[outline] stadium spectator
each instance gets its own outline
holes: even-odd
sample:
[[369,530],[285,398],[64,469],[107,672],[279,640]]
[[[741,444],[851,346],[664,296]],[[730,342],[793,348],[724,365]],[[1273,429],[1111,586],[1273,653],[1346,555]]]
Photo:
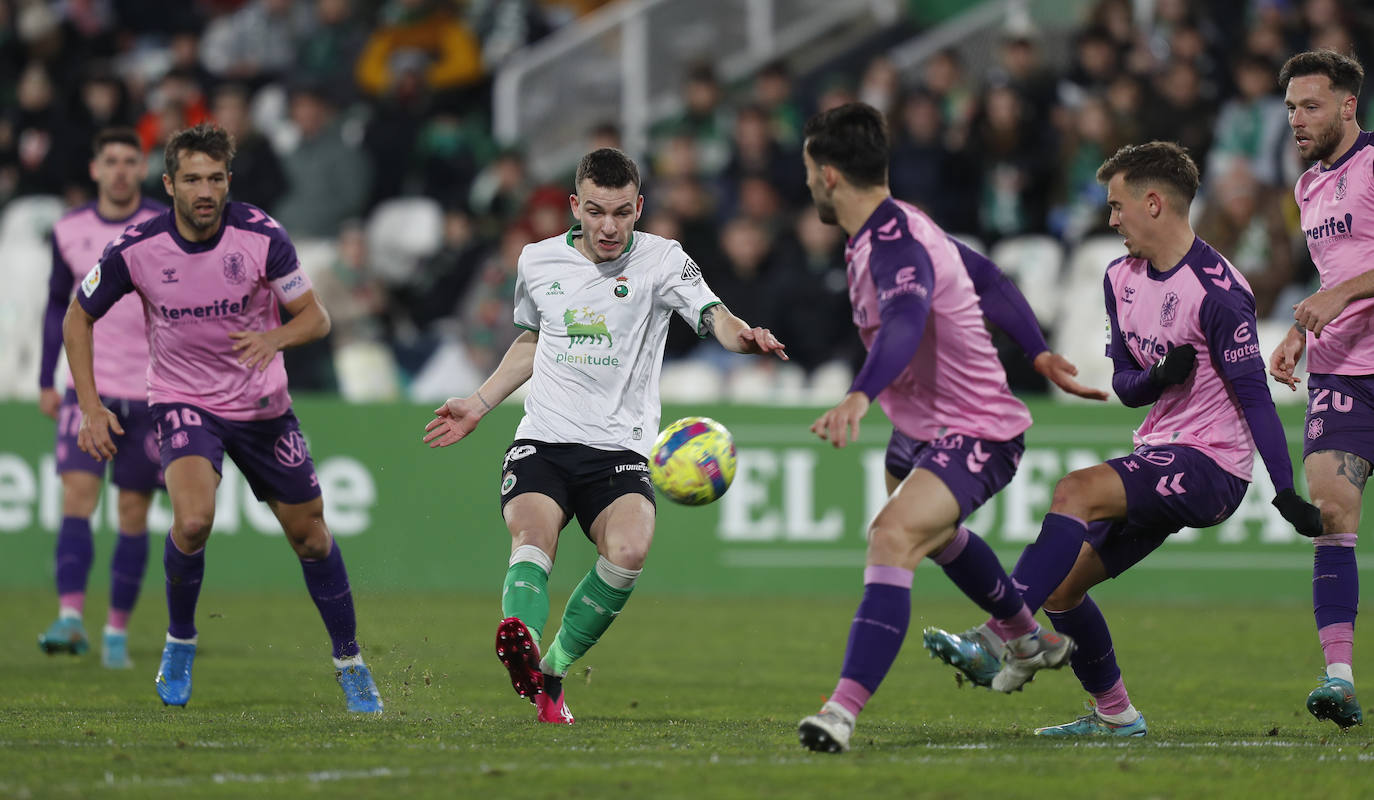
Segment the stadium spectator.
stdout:
[[776,335],[787,344],[792,362],[809,371],[829,363],[838,362],[856,368],[862,359],[862,344],[854,332],[843,257],[844,237],[837,227],[823,223],[812,207],[799,213],[793,230],[780,235],[775,245],[774,269],[767,294],[772,298],[771,319],[777,319]]
[[291,0],[251,0],[234,12],[220,16],[208,24],[200,44],[200,56],[205,67],[218,78],[240,82],[256,88],[271,80],[291,78],[290,71],[296,61],[296,42],[311,26],[309,5]]
[[[957,50],[946,48],[933,55],[921,68],[921,86],[935,97],[941,107],[942,115],[949,130],[950,140],[955,147],[961,146],[978,110],[978,96],[966,73],[962,59]],[[847,103],[857,101],[856,95],[842,101]],[[818,104],[818,111],[828,110],[825,104]]]
[[358,85],[367,95],[380,96],[396,83],[394,74],[396,59],[422,58],[424,82],[429,91],[440,94],[457,93],[464,96],[484,78],[480,41],[447,0],[390,0],[383,12],[384,22],[371,33],[358,60],[355,73]]
[[1202,84],[1197,68],[1187,62],[1175,61],[1167,64],[1154,82],[1153,93],[1142,127],[1142,135],[1152,140],[1177,142],[1186,148],[1197,163],[1204,166],[1213,139],[1216,114],[1216,103],[1202,94]]
[[299,36],[295,43],[295,56],[292,71],[293,78],[333,88],[340,103],[351,103],[357,95],[354,77],[354,69],[367,38],[367,32],[355,16],[353,0],[314,0],[314,22],[307,35]]
[[989,241],[1009,236],[1045,230],[1053,163],[1042,154],[1055,145],[1047,132],[1027,126],[1020,97],[1010,88],[993,86],[983,96],[982,108],[972,128],[968,147],[971,155],[976,153],[977,169],[976,175],[979,209],[979,233]]
[[1116,44],[1110,32],[1103,28],[1089,28],[1078,34],[1074,50],[1074,60],[1059,82],[1058,89],[1058,102],[1070,107],[1078,105],[1086,96],[1105,92],[1108,86],[1121,71],[1121,62]]
[[331,327],[328,337],[335,350],[357,342],[382,342],[388,299],[384,286],[373,273],[369,264],[366,238],[363,226],[355,222],[346,222],[341,228],[336,244],[336,256],[314,280],[316,294],[330,314]]
[[[233,148],[229,134],[207,124],[179,132],[169,141],[165,184],[174,201],[174,210],[141,223],[110,246],[77,292],[64,321],[64,336],[81,413],[79,446],[98,461],[117,455],[111,435],[123,432],[115,414],[103,406],[94,374],[92,327],[125,293],[138,292],[148,311],[150,362],[147,391],[153,417],[164,426],[158,440],[174,516],[163,558],[170,623],[156,682],[157,694],[165,705],[186,706],[192,694],[192,669],[197,650],[195,619],[224,453],[228,452],[260,501],[266,501],[299,559],[307,587],[332,641],[334,671],[350,712],[380,713],[383,704],[356,640],[356,619],[344,561],[325,521],[318,477],[292,407],[280,350],[322,337],[329,329],[329,317],[302,270],[287,231],[253,206],[227,201]],[[277,323],[278,303],[294,316],[288,324]]]
[[[1274,81],[1275,65],[1262,57],[1246,53],[1237,58],[1233,71],[1237,94],[1223,104],[1216,121],[1214,143],[1208,155],[1207,173],[1210,177],[1230,174],[1233,162],[1242,161],[1251,176],[1265,186],[1278,186],[1283,180],[1283,161],[1291,155],[1290,141],[1291,133],[1287,124],[1287,113]],[[1232,252],[1221,243],[1216,244],[1223,253]]]
[[[160,77],[155,87],[146,98],[147,109],[137,122],[137,128],[146,153],[151,154],[163,146],[172,133],[182,128],[197,125],[208,119],[209,112],[205,102],[204,87],[198,83],[193,72],[186,70],[169,70]],[[149,165],[155,172],[161,165],[153,160]]]
[[1078,242],[1089,234],[1108,231],[1101,213],[1106,191],[1096,179],[1096,168],[1123,143],[1115,127],[1107,101],[1092,95],[1071,112],[1071,128],[1065,137],[1057,160],[1058,168],[1055,176],[1054,205],[1051,211],[1051,230],[1067,242]]
[[1050,124],[1050,113],[1054,106],[1056,97],[1055,81],[1050,72],[1043,66],[1038,45],[1032,32],[1017,31],[1010,33],[1004,38],[1000,47],[998,64],[989,70],[987,77],[990,84],[1007,86],[1019,95],[1027,112],[1028,125],[1042,126]]
[[1281,188],[1258,181],[1246,159],[1229,160],[1227,169],[1214,168],[1205,209],[1198,223],[1198,235],[1227,256],[1232,264],[1245,276],[1254,294],[1257,318],[1266,319],[1272,314],[1285,320],[1291,315],[1291,307],[1276,304],[1280,294],[1293,280],[1296,267],[1292,251],[1290,227],[1285,217],[1286,196]]
[[281,162],[268,140],[255,129],[250,115],[248,90],[242,85],[230,83],[217,88],[213,98],[212,115],[216,123],[234,138],[236,148],[230,195],[236,200],[253,204],[270,214],[275,212],[277,202],[287,190],[287,179]]
[[794,147],[800,144],[800,134],[803,118],[793,96],[792,76],[785,63],[777,61],[767,63],[755,73],[753,87],[752,102],[762,108],[768,115],[774,139],[785,147]]
[[282,157],[289,189],[278,201],[275,215],[281,224],[301,236],[330,237],[335,236],[342,222],[360,215],[364,209],[371,178],[371,170],[361,151],[344,140],[331,99],[318,87],[303,85],[292,90],[289,113],[299,135],[297,146]]
[[731,114],[723,102],[723,93],[713,65],[702,62],[692,65],[688,70],[682,91],[684,107],[681,113],[654,126],[652,135],[655,142],[683,136],[689,137],[695,149],[696,162],[702,174],[711,177],[719,176],[726,166],[730,155]]
[[42,64],[33,61],[23,70],[17,88],[15,105],[1,112],[5,130],[0,133],[0,168],[12,172],[15,194],[59,194],[65,186],[75,145],[66,138],[66,121],[49,74]]
[[482,170],[473,181],[469,195],[469,206],[474,213],[486,221],[482,235],[492,238],[500,235],[500,229],[504,224],[514,221],[523,210],[532,187],[523,152],[517,148],[507,148],[489,165]]
[[[514,320],[523,330],[493,373],[470,396],[447,399],[426,427],[425,441],[432,447],[450,446],[468,436],[490,409],[528,381],[526,414],[504,459],[501,496],[503,514],[513,542],[501,600],[503,619],[497,629],[496,652],[519,695],[534,702],[539,722],[571,725],[575,720],[565,701],[562,682],[572,664],[598,642],[628,601],[646,560],[655,520],[653,489],[647,479],[650,432],[658,430],[658,384],[646,379],[661,368],[663,335],[674,312],[733,352],[785,356],[782,345],[765,328],[752,328],[724,307],[677,244],[634,230],[643,208],[638,167],[619,150],[598,150],[586,155],[579,167],[573,206],[578,228],[523,249],[519,257]],[[596,547],[599,559],[570,596],[558,631],[546,651],[539,644],[550,609],[547,585],[561,531],[574,516]],[[559,365],[569,358],[581,359],[578,369]]]

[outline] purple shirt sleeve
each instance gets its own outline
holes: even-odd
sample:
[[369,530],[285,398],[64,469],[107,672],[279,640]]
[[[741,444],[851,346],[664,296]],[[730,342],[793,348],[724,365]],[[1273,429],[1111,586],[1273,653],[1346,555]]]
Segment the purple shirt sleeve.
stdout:
[[1106,355],[1111,358],[1114,368],[1112,383],[1113,390],[1125,406],[1134,408],[1151,404],[1158,400],[1164,389],[1149,379],[1149,371],[1142,368],[1130,353],[1121,334],[1118,321],[1114,290],[1108,276],[1104,281],[1105,303],[1109,325],[1109,339],[1106,349]]
[[1265,379],[1265,367],[1256,336],[1256,322],[1253,300],[1248,294],[1233,289],[1226,292],[1209,291],[1200,309],[1200,320],[1207,339],[1213,365],[1230,386],[1240,404],[1256,446],[1277,491],[1293,488],[1292,467],[1285,436]]
[[135,290],[129,271],[122,252],[109,245],[101,259],[81,283],[77,292],[77,298],[82,308],[93,317],[100,318],[123,296]]
[[875,398],[909,365],[919,346],[930,309],[930,301],[934,288],[934,271],[927,250],[919,243],[904,236],[891,244],[875,242],[869,262],[869,274],[875,285],[879,302],[880,327],[863,365],[851,386],[850,391],[861,391],[871,399]]
[[1029,360],[1050,349],[1044,338],[1037,319],[1024,296],[1010,279],[989,259],[951,236],[950,241],[956,246],[979,297],[979,303],[985,317],[1014,340]]
[[265,268],[267,277],[269,281],[277,280],[288,275],[299,267],[299,260],[293,244],[290,239],[283,230],[277,227],[272,233],[269,243]]
[[72,272],[61,252],[55,235],[53,241],[52,270],[50,275],[48,301],[44,316],[42,343],[39,372],[39,389],[48,389],[54,386],[54,373],[63,338],[62,325],[71,296],[74,280]]

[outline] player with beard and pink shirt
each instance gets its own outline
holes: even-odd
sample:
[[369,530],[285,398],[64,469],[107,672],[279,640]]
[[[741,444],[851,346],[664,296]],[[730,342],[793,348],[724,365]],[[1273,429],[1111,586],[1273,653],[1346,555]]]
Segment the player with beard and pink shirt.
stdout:
[[[54,224],[52,270],[44,322],[39,377],[41,411],[57,421],[56,466],[63,485],[63,515],[56,542],[55,575],[59,600],[59,617],[39,638],[39,647],[48,653],[84,653],[89,645],[82,621],[87,581],[94,555],[91,519],[97,507],[106,466],[77,447],[80,412],[69,375],[65,397],[54,390],[54,375],[62,344],[62,322],[76,284],[99,258],[106,245],[128,227],[166,211],[166,207],[142,196],[140,185],[148,169],[136,131],[125,127],[102,130],[94,139],[90,175],[97,188],[97,200],[70,211]],[[111,561],[110,603],[102,636],[101,664],[109,668],[128,668],[127,625],[139,594],[147,562],[147,521],[153,490],[162,486],[156,438],[147,402],[146,380],[148,349],[142,306],[134,297],[117,303],[95,328],[96,377],[101,389],[101,402],[117,415],[125,432],[115,443],[121,450],[112,461],[111,481],[118,489],[116,539]]]
[[1295,324],[1270,357],[1270,374],[1296,391],[1300,380],[1293,373],[1305,351],[1309,376],[1303,465],[1313,499],[1321,509],[1326,534],[1314,540],[1313,613],[1325,662],[1325,677],[1306,699],[1307,708],[1317,719],[1330,719],[1343,729],[1362,722],[1363,714],[1354,692],[1353,645],[1359,586],[1355,549],[1364,489],[1374,462],[1374,272],[1368,264],[1374,249],[1374,134],[1360,130],[1356,114],[1364,73],[1358,60],[1323,49],[1294,55],[1283,67],[1279,75],[1299,156],[1314,164],[1297,180],[1295,195],[1307,246],[1320,278],[1320,290],[1294,306]]
[[1183,148],[1171,142],[1122,147],[1098,169],[1097,179],[1106,185],[1111,227],[1123,235],[1128,255],[1110,263],[1103,282],[1109,335],[1106,353],[1114,363],[1113,389],[1127,407],[1152,406],[1134,436],[1134,453],[1067,474],[1056,486],[1039,537],[1024,550],[1011,576],[1028,608],[1044,608],[1056,630],[1078,643],[1070,665],[1094,703],[1090,713],[1068,723],[1036,729],[1038,735],[1062,737],[1099,736],[1145,737],[1146,718],[1134,707],[1124,685],[1106,620],[1087,591],[1131,568],[1182,528],[1215,526],[1235,512],[1248,487],[1256,448],[1277,491],[1273,503],[1300,534],[1311,537],[1322,534],[1320,512],[1296,494],[1284,431],[1264,381],[1264,365],[1257,340],[1254,298],[1244,278],[1224,257],[1194,234],[1187,215],[1199,181],[1197,167]]
[[[312,460],[291,405],[281,350],[321,338],[329,332],[329,316],[312,290],[288,235],[273,219],[252,205],[227,201],[234,141],[223,129],[204,124],[175,133],[166,146],[164,183],[174,209],[128,229],[111,243],[83,281],[64,321],[64,334],[81,413],[79,446],[98,461],[117,455],[111,435],[124,432],[112,413],[100,405],[92,354],[92,327],[124,294],[138,292],[149,327],[148,396],[159,439],[160,456],[173,509],[173,524],[163,551],[170,624],[155,687],[164,704],[184,706],[189,700],[197,637],[194,621],[224,454],[233,459],[258,499],[268,503],[300,560],[305,581],[331,639],[336,676],[351,712],[381,712],[382,703],[356,640],[356,619],[345,564],[323,518],[323,503]],[[289,323],[280,324],[279,306],[293,315]]]

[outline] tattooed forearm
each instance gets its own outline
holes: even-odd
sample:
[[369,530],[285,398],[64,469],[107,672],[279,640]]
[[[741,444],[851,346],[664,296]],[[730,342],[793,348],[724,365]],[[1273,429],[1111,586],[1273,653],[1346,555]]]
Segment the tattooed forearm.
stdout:
[[714,334],[715,330],[717,312],[722,312],[722,316],[729,313],[728,309],[722,304],[718,304],[710,307],[705,310],[702,315],[702,329],[703,333],[710,333]]
[[1341,453],[1341,462],[1337,469],[1337,474],[1343,476],[1356,488],[1362,492],[1371,473],[1371,466],[1370,462],[1352,453]]

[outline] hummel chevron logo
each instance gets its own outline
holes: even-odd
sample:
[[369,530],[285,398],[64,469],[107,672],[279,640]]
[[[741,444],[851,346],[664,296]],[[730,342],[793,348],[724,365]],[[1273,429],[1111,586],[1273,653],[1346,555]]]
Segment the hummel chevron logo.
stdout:
[[[1215,276],[1223,276],[1227,269],[1223,263],[1219,262],[1214,268],[1202,267],[1204,273]],[[1216,277],[1212,278],[1212,282],[1224,290],[1228,291],[1232,288],[1233,284],[1229,276],[1219,279]]]
[[250,223],[265,223],[266,227],[275,228],[280,227],[278,223],[269,216],[265,215],[260,209],[252,209],[247,220]]
[[1185,473],[1180,472],[1173,475],[1171,481],[1169,476],[1162,476],[1155,487],[1157,492],[1163,496],[1170,496],[1176,494],[1182,494],[1186,493],[1186,489],[1182,486],[1181,480]]
[[898,220],[895,218],[877,229],[878,233],[878,239],[882,241],[892,241],[901,238],[901,233],[898,227]]
[[975,440],[973,450],[968,456],[966,460],[966,465],[969,471],[976,474],[981,472],[984,464],[988,461],[991,455],[990,453],[985,453],[981,448],[981,443]]

